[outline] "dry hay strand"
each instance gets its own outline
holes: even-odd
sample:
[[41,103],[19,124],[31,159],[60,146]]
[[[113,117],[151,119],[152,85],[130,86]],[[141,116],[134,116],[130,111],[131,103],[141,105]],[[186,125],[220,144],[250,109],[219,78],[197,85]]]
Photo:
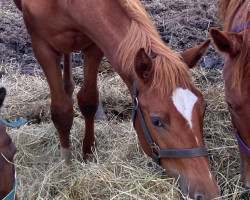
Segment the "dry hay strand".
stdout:
[[40,125],[35,124],[23,126],[19,129],[8,130],[19,150],[15,160],[19,183],[18,196],[24,199],[179,199],[178,189],[173,179],[168,178],[164,175],[162,170],[152,163],[141,150],[130,122],[125,122],[122,124],[117,124],[102,122],[96,123],[96,132],[98,148],[93,151],[93,156],[90,157],[87,164],[81,161],[81,136],[83,131],[82,118],[78,117],[74,119],[71,137],[73,157],[72,166],[66,167],[63,161],[60,161],[60,157],[59,144],[55,129],[52,123]]
[[[167,177],[162,169],[152,163],[150,159],[142,152],[135,132],[130,121],[122,121],[115,116],[108,121],[96,122],[95,129],[98,147],[93,150],[93,154],[86,163],[82,161],[81,148],[81,143],[84,127],[83,119],[76,105],[75,108],[75,116],[71,133],[71,138],[73,157],[72,165],[68,168],[60,158],[59,142],[55,127],[51,121],[41,117],[41,122],[38,124],[32,121],[34,116],[40,115],[42,107],[36,108],[36,105],[41,105],[46,104],[44,112],[49,114],[49,103],[50,103],[48,87],[44,77],[40,75],[33,76],[19,73],[15,66],[2,66],[5,72],[2,78],[2,86],[6,87],[8,92],[7,97],[0,114],[10,120],[14,120],[20,117],[30,117],[28,123],[17,129],[7,128],[7,130],[19,150],[15,158],[15,164],[18,176],[19,187],[18,192],[19,199],[170,199],[178,199],[182,195],[179,190],[176,183],[173,179]],[[109,104],[117,104],[125,102],[128,106],[131,100],[124,84],[116,73],[107,77],[104,73],[99,76],[98,83],[103,101]],[[74,68],[74,74],[78,73],[82,76],[79,71],[81,69]],[[75,96],[80,87],[78,84],[74,96],[74,101],[76,102]],[[41,103],[38,99],[42,99]]]
[[[178,188],[176,181],[166,176],[163,170],[157,166],[143,153],[130,120],[122,120],[115,115],[107,121],[96,122],[95,129],[98,147],[94,150],[87,163],[82,161],[81,148],[81,143],[84,127],[83,119],[75,103],[75,116],[71,133],[73,159],[71,167],[67,167],[60,158],[59,141],[54,126],[49,118],[49,107],[50,101],[47,83],[44,77],[40,75],[29,75],[21,74],[14,66],[0,66],[5,72],[2,77],[1,85],[7,88],[8,94],[0,115],[12,120],[22,117],[30,117],[28,123],[17,129],[8,128],[8,132],[19,150],[15,158],[15,162],[19,184],[18,193],[19,199],[144,199],[160,199],[165,200],[188,199]],[[204,124],[204,132],[206,147],[208,147],[210,163],[214,174],[223,192],[223,199],[248,199],[240,180],[239,171],[239,155],[236,141],[232,133],[230,119],[224,99],[224,89],[220,70],[209,70],[201,68],[193,69],[194,82],[202,92],[208,104]],[[113,73],[108,75],[104,72],[100,74],[98,81],[102,99],[109,106],[123,104],[130,105],[131,99],[124,84],[117,74]],[[78,68],[74,68],[74,76],[82,77]],[[35,120],[34,116],[40,116],[40,124]],[[80,83],[76,87],[75,96],[80,87]]]
[[49,108],[50,104],[49,91],[47,82],[45,78],[40,75],[39,71],[35,71],[35,73],[33,76],[25,74],[21,74],[17,70],[18,68],[15,63],[5,66],[0,66],[0,72],[2,75],[0,86],[4,86],[7,90],[7,93],[3,108],[1,110],[1,116],[10,121],[16,120],[20,117],[24,117],[31,120],[35,123],[42,121],[46,121],[50,120]]

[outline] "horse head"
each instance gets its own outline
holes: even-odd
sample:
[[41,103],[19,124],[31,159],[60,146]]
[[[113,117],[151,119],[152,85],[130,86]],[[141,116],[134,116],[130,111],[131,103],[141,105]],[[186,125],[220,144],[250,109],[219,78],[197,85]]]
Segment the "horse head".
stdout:
[[222,53],[224,58],[223,75],[225,82],[225,92],[226,100],[231,117],[233,127],[239,146],[241,162],[240,168],[241,170],[241,176],[245,187],[250,188],[250,139],[249,141],[250,129],[249,123],[250,119],[250,107],[249,103],[250,95],[250,84],[249,80],[250,74],[250,42],[249,37],[250,33],[250,29],[240,32],[234,32],[220,31],[214,28],[213,27],[210,31],[211,36],[218,51]]
[[[174,91],[164,95],[160,93],[157,87],[154,88],[150,87],[156,64],[157,54],[154,59],[146,53],[144,49],[140,49],[135,58],[136,86],[133,93],[134,101],[135,112],[138,117],[134,119],[134,124],[143,148],[147,155],[151,157],[164,168],[166,172],[170,177],[174,177],[178,181],[181,188],[185,193],[189,194],[191,198],[198,199],[211,199],[220,196],[220,190],[212,174],[206,152],[204,149],[203,126],[203,120],[206,108],[206,103],[200,91],[191,83],[187,86],[179,83]],[[180,56],[187,68],[191,68],[195,66],[199,60],[206,51],[209,45],[210,39],[200,45],[185,51]]]

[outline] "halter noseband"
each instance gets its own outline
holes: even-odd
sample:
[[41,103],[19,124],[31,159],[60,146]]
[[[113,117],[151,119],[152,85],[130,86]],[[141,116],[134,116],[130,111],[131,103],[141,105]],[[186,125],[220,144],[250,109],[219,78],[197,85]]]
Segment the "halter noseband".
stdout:
[[152,151],[152,159],[156,164],[161,165],[160,160],[160,158],[166,157],[167,158],[187,158],[204,156],[208,156],[208,154],[205,147],[198,148],[184,149],[160,149],[160,148],[153,140],[145,122],[143,115],[139,106],[138,97],[138,93],[136,85],[136,80],[134,80],[133,87],[133,107],[132,118],[134,127],[135,129],[135,121],[136,115],[138,115],[140,122],[142,128],[147,141]]

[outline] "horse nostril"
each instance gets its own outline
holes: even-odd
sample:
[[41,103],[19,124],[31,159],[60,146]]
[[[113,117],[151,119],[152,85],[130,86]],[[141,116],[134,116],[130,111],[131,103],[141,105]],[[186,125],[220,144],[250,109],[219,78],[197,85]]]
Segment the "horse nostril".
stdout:
[[195,197],[195,200],[204,200],[203,196],[199,194],[200,195],[196,195]]

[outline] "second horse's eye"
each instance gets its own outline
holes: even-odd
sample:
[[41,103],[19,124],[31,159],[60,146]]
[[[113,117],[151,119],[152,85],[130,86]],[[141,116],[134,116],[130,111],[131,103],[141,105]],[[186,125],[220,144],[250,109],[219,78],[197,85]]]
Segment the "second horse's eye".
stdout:
[[151,123],[156,127],[164,127],[164,125],[159,118],[151,118]]

